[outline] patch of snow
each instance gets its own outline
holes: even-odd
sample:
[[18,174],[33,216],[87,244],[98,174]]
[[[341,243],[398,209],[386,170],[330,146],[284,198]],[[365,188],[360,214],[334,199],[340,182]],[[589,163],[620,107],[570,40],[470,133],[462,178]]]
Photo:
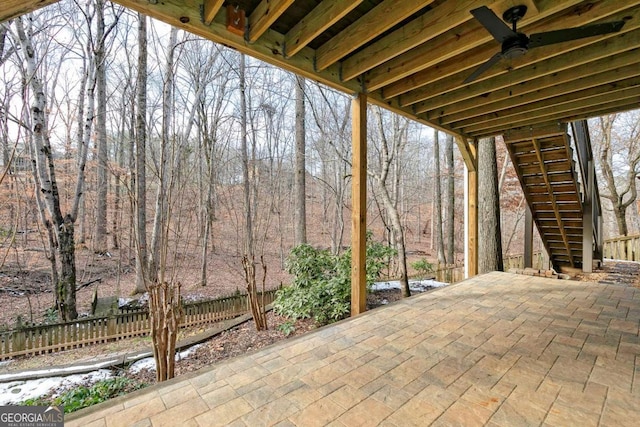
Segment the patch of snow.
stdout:
[[10,364],[14,361],[11,359],[7,359],[9,360],[1,361],[0,362],[0,367],[2,367]]
[[62,377],[54,377],[23,381],[16,381],[0,383],[0,405],[17,404],[22,402],[27,399],[34,398],[47,394],[58,389],[86,383],[94,383],[98,381],[112,377],[111,371],[102,369],[86,374],[78,374]]
[[[65,367],[58,367],[47,369],[29,371],[29,373],[35,376],[50,376],[58,374],[62,375],[63,374],[72,371],[76,371],[79,369],[89,369],[98,370],[103,367],[108,366],[119,359],[111,359],[113,360],[102,361],[102,362],[83,365],[76,365]],[[0,374],[0,382],[10,381],[14,380],[16,376],[21,376],[25,373],[11,373],[7,374]]]
[[[430,280],[414,280],[409,282],[410,290],[418,292],[423,292],[433,288],[437,288],[447,286],[449,283],[439,282],[434,280],[428,279]],[[400,289],[400,281],[385,281],[383,282],[375,282],[372,286],[372,290],[376,291],[381,290],[396,289]]]
[[143,308],[148,306],[149,296],[148,292],[146,292],[137,298],[121,297],[118,298],[118,307],[121,309],[127,307],[133,309],[138,309]]
[[156,367],[155,361],[153,357],[149,357],[136,361],[129,367],[129,371],[134,374],[139,372],[145,369],[152,371],[154,371]]
[[[155,359],[152,357],[148,357],[134,362],[129,368],[130,373],[137,373],[145,369],[151,371],[155,371],[156,367]],[[180,352],[175,355],[175,360],[179,361],[183,359],[186,359],[193,354],[196,350],[202,346],[202,344],[197,344],[186,349]]]

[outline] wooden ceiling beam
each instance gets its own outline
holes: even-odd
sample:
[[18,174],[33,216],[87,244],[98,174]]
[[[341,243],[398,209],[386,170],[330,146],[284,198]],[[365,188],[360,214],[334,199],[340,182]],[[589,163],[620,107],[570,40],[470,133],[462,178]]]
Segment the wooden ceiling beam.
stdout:
[[[446,92],[457,86],[479,66],[499,50],[498,44],[492,41],[470,51],[467,49],[463,54],[454,56],[448,59],[444,58],[432,66],[384,87],[384,97],[389,98],[412,91],[411,96],[404,98],[403,102],[410,104],[425,100],[440,93]],[[620,13],[630,7],[630,3],[637,3],[637,0],[627,0],[618,2],[597,2],[586,12],[581,14],[577,13],[571,8],[564,13],[555,16],[551,19],[536,22],[522,29],[529,34],[546,30],[549,26],[563,28],[578,26],[600,20],[611,21],[621,19],[628,15]],[[594,39],[583,39],[562,45],[562,52],[555,47],[535,49],[519,60],[512,61],[508,68],[517,68],[560,54],[566,50],[571,50],[594,43]],[[482,79],[499,74],[501,67],[497,66],[483,75]],[[432,55],[442,50],[452,52],[451,43],[446,43],[439,49],[431,49]],[[416,89],[437,82],[437,84],[421,90]],[[438,92],[434,93],[434,87]]]
[[[547,115],[533,115],[527,120],[515,122],[519,127],[524,128],[560,122],[567,122],[590,118],[621,111],[626,111],[640,108],[640,94],[630,98],[618,99],[592,107],[579,108],[561,113]],[[467,134],[473,137],[479,138],[494,135],[502,134],[509,131],[514,124],[499,126]]]
[[295,55],[303,48],[319,35],[341,19],[363,2],[363,0],[352,0],[348,1],[338,0],[324,0],[307,15],[300,20],[285,36],[285,55],[288,57]]
[[216,15],[222,6],[225,0],[204,0],[203,11],[203,20],[206,25],[208,25],[212,23]]
[[[488,104],[497,100],[506,93],[506,98],[529,91],[540,89],[554,85],[554,79],[544,80],[546,76],[554,77],[563,72],[568,71],[578,78],[591,75],[634,63],[625,54],[640,47],[640,29],[606,39],[588,46],[550,59],[541,63],[534,64],[469,86],[463,86],[446,94],[439,95],[426,101],[416,104],[415,110],[420,113],[436,110],[449,106],[449,113],[460,111],[482,104]],[[619,59],[615,66],[610,59],[614,55]],[[539,83],[535,87],[533,82]]]
[[640,47],[636,49],[594,62],[581,65],[572,69],[538,78],[533,78],[524,83],[496,91],[486,95],[447,106],[440,109],[427,112],[425,116],[432,120],[437,120],[452,115],[460,119],[470,118],[482,108],[484,113],[495,112],[506,108],[515,107],[544,99],[548,99],[568,93],[586,89],[604,83],[608,79],[616,81],[620,79],[631,78],[638,75]]
[[454,121],[451,116],[441,119],[441,124],[450,126],[457,129],[466,129],[471,131],[476,127],[492,124],[504,120],[509,120],[516,121],[513,118],[521,114],[536,114],[536,112],[548,108],[550,105],[555,106],[580,102],[584,100],[596,98],[602,96],[610,96],[618,92],[628,90],[632,90],[640,86],[640,76],[635,76],[632,78],[619,81],[611,81],[609,77],[604,85],[589,87],[584,90],[569,92],[563,95],[558,96],[558,88],[555,87],[547,89],[549,96],[538,100],[532,100],[520,106],[510,107],[464,120],[458,121]]
[[440,35],[453,28],[473,19],[469,11],[481,5],[487,5],[487,0],[467,0],[463,1],[446,2],[405,25],[348,58],[343,62],[342,75],[344,80],[350,80],[367,71]]
[[0,23],[17,17],[24,14],[28,13],[57,2],[60,0],[2,0],[2,4],[0,7]]
[[566,95],[579,97],[586,96],[581,93],[595,90],[603,86],[602,91],[613,90],[619,86],[626,87],[625,82],[630,81],[630,86],[634,85],[636,81],[640,81],[638,74],[639,65],[634,63],[627,66],[591,76],[587,79],[571,79],[571,75],[565,79],[563,75],[558,76],[559,84],[513,97],[507,98],[497,102],[468,109],[458,113],[439,117],[438,121],[444,125],[456,122],[467,121],[472,122],[476,121],[480,123],[494,118],[501,114],[507,114],[512,110],[517,114],[519,109],[526,110],[531,104]]
[[[552,120],[542,123],[517,124],[517,127],[498,131],[495,135],[502,134],[506,142],[510,135],[518,135],[524,138],[531,133],[532,129],[536,129],[539,127],[549,127],[561,125],[565,125],[568,122],[596,117],[614,113],[628,111],[638,109],[638,104],[632,104],[634,103],[618,105],[614,102],[610,104],[604,105],[600,108],[596,110],[590,111],[590,115],[580,114],[580,112],[576,112],[576,114],[558,119]],[[495,134],[479,134],[478,138],[490,136]]]
[[[473,19],[457,27],[452,31],[419,46],[406,53],[371,70],[365,75],[365,84],[368,90],[376,90],[410,76],[415,73],[433,66],[443,61],[454,57],[460,54],[468,54],[471,49],[481,46],[486,43],[490,43],[498,51],[501,47],[491,36],[486,29]],[[531,25],[565,9],[575,6],[581,0],[572,0],[561,2],[554,2],[536,14],[534,10],[526,16],[520,23],[521,28],[526,29]],[[496,4],[493,9],[505,10],[514,3],[502,2]],[[499,17],[502,13],[496,13]]]
[[287,9],[295,0],[262,0],[249,16],[248,20],[249,24],[249,41],[253,43],[257,41],[270,27]]
[[418,11],[432,3],[435,0],[416,0],[408,1],[386,0],[379,4],[353,24],[348,27],[317,49],[316,56],[316,69],[322,70],[335,63],[347,55],[375,38]]
[[588,97],[581,99],[573,98],[573,94],[563,98],[571,98],[562,102],[558,102],[554,99],[549,102],[542,102],[537,105],[532,105],[532,111],[526,111],[488,122],[471,125],[464,127],[452,124],[452,127],[466,133],[473,134],[489,132],[499,128],[507,128],[513,125],[513,123],[520,123],[525,122],[533,116],[541,120],[546,121],[548,117],[562,117],[565,113],[568,115],[574,115],[573,111],[584,111],[590,109],[597,109],[602,105],[608,103],[613,98],[618,101],[640,98],[640,86],[638,86],[602,93],[596,96]]

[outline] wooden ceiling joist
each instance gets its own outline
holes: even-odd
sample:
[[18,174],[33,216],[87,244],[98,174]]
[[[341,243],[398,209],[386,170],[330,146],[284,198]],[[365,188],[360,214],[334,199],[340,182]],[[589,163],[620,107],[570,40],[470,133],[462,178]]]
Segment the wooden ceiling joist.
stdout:
[[[569,103],[577,103],[592,98],[624,91],[640,86],[640,77],[635,76],[635,72],[628,67],[629,74],[621,73],[622,76],[631,75],[631,78],[623,78],[619,81],[612,81],[609,72],[594,77],[602,76],[603,84],[593,87],[594,78],[586,88],[571,89],[577,87],[569,84],[563,85],[573,87],[564,87],[559,90],[555,87],[548,88],[531,94],[529,99],[523,104],[518,104],[486,113],[486,109],[482,109],[478,115],[468,118],[474,111],[468,110],[462,113],[439,118],[442,124],[449,124],[455,129],[469,128],[495,122],[525,113],[536,112],[550,107],[547,100],[555,96],[554,101],[554,106]],[[584,83],[584,80],[576,80],[575,83]],[[614,70],[617,74],[620,70]],[[512,118],[512,122],[517,121]]]
[[397,0],[385,0],[360,19],[317,49],[316,56],[316,69],[322,70],[338,61],[350,53],[374,39],[418,11],[432,3],[435,0],[418,0],[398,2]]
[[[557,117],[562,117],[566,115],[574,116],[580,111],[588,111],[596,107],[604,105],[608,103],[613,99],[617,102],[623,101],[627,104],[630,100],[637,99],[640,95],[640,86],[635,86],[613,91],[579,100],[572,100],[570,94],[565,102],[557,102],[552,106],[541,106],[541,112],[535,115],[538,122],[544,122]],[[509,126],[514,122],[530,123],[531,117],[530,112],[526,111],[506,117],[476,125],[464,127],[459,127],[454,124],[454,128],[459,129],[470,134],[481,134],[492,129],[501,129]]]
[[[548,75],[522,83],[516,86],[495,91],[487,95],[465,100],[442,108],[442,109],[428,112],[425,118],[432,119],[458,113],[462,116],[464,111],[482,106],[488,111],[497,111],[503,108],[497,107],[508,104],[510,100],[518,100],[520,96],[537,92],[546,88],[559,87],[579,79],[589,81],[598,74],[610,71],[615,73],[617,69],[623,70],[634,66],[639,51],[634,50],[609,58],[605,58],[593,63],[582,65],[571,70],[567,70],[556,74]],[[555,104],[555,97],[549,100],[549,108]],[[557,89],[559,93],[563,93],[565,89]],[[535,102],[534,98],[529,102]]]
[[216,15],[222,6],[225,0],[204,0],[203,15],[203,20],[206,25],[210,25],[214,20]]
[[269,28],[287,9],[295,0],[262,0],[255,9],[249,16],[249,42],[256,42]]
[[[421,45],[447,31],[472,19],[468,11],[487,1],[470,1],[448,2],[439,7],[427,12],[406,25],[396,30],[387,36],[373,43],[344,61],[342,74],[344,80],[349,80],[414,48]],[[370,90],[374,90],[380,87],[366,86]]]
[[287,33],[285,37],[285,56],[290,57],[296,54],[319,35],[341,19],[358,6],[364,0],[353,0],[349,1],[337,0],[324,0],[290,30]]
[[[597,108],[587,107],[574,109],[567,112],[552,114],[545,116],[534,116],[526,121],[518,122],[523,126],[533,126],[544,125],[560,121],[566,118],[571,119],[567,121],[575,121],[585,119],[591,117],[592,112],[596,112],[596,116],[606,115],[618,112],[624,112],[640,108],[640,95],[636,95],[628,98],[618,99],[614,99],[608,102],[597,105]],[[500,127],[485,129],[476,133],[470,133],[470,135],[483,135],[487,132],[499,132],[503,130],[504,126]]]
[[[472,121],[477,117],[484,115],[495,117],[498,112],[522,107],[526,109],[531,105],[540,102],[545,102],[545,108],[552,106],[563,96],[570,95],[577,99],[586,95],[592,96],[596,90],[598,94],[607,93],[614,89],[617,85],[621,84],[618,79],[625,81],[638,81],[637,64],[632,64],[627,66],[608,71],[580,79],[573,79],[568,75],[568,80],[561,77],[557,82],[549,87],[528,92],[524,94],[500,100],[489,105],[483,105],[457,113],[440,116],[439,121],[444,124],[468,120]],[[479,124],[484,120],[479,119]]]

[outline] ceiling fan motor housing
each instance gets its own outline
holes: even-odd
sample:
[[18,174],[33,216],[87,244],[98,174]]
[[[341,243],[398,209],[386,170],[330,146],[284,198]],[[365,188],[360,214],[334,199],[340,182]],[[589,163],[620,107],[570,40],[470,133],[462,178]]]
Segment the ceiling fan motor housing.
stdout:
[[502,43],[502,55],[504,58],[511,59],[519,57],[523,55],[527,52],[528,48],[529,41],[529,37],[522,33],[517,33],[517,36],[509,38]]

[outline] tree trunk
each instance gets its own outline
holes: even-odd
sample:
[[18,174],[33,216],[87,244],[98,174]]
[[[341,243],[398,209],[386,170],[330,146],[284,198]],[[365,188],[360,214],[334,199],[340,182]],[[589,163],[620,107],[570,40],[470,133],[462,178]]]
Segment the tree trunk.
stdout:
[[[259,331],[267,329],[266,318],[264,315],[264,307],[261,305],[257,295],[257,289],[255,273],[255,251],[253,211],[255,207],[255,201],[252,197],[249,169],[249,160],[247,126],[247,101],[246,97],[245,54],[240,54],[239,74],[241,129],[241,147],[245,217],[245,235],[243,263],[243,267],[245,274],[245,278],[251,311],[252,311],[256,328]],[[254,170],[254,176],[258,171]],[[256,156],[252,156],[254,160]]]
[[181,288],[180,284],[174,285],[169,285],[165,283],[158,283],[150,286],[149,291],[150,319],[154,358],[156,362],[156,379],[158,383],[175,377],[175,349],[179,327],[179,323],[182,316],[181,293]]
[[296,202],[295,209],[295,227],[294,234],[296,246],[307,242],[306,227],[306,170],[305,153],[306,149],[305,130],[305,78],[297,76],[295,84],[296,102],[296,108],[295,112],[296,118],[295,126],[296,140],[295,163],[296,176],[295,179],[295,198]]
[[169,159],[171,124],[173,112],[172,103],[174,80],[174,52],[177,41],[178,28],[172,27],[170,31],[169,42],[167,48],[164,80],[163,84],[162,125],[161,145],[160,150],[159,179],[155,208],[154,222],[151,243],[151,252],[149,253],[148,278],[151,282],[163,283],[165,281],[162,266],[165,264],[162,259],[165,253],[164,249],[168,243],[165,239],[164,231],[167,226],[168,218],[169,167]]
[[408,272],[406,260],[406,250],[404,234],[397,208],[396,208],[384,183],[379,180],[375,180],[378,184],[378,189],[380,194],[391,224],[393,233],[395,237],[395,242],[394,246],[398,253],[398,274],[403,297],[407,297],[411,296],[411,293],[408,280]]
[[54,278],[56,301],[61,319],[67,321],[77,318],[76,301],[75,295],[76,285],[75,246],[73,228],[73,218],[69,215],[63,217],[60,206],[60,197],[56,177],[52,150],[46,125],[46,97],[44,87],[37,73],[37,66],[39,62],[32,44],[31,31],[28,37],[20,17],[16,21],[18,37],[17,41],[21,47],[26,65],[25,81],[29,82],[31,86],[33,99],[31,109],[31,123],[33,147],[33,152],[35,159],[35,179],[44,200],[50,219],[46,219],[44,225],[55,233],[56,241],[52,242],[57,248],[61,268],[56,280],[57,271],[55,267],[55,258],[53,258],[52,277]]
[[615,136],[614,123],[618,116],[614,115],[599,117],[599,125],[601,134],[599,144],[595,145],[599,148],[599,164],[604,180],[604,190],[601,194],[601,197],[610,201],[620,236],[627,236],[629,232],[626,216],[627,208],[636,202],[637,192],[638,165],[640,164],[640,149],[638,149],[638,137],[637,125],[632,129],[622,132],[618,131]]
[[254,249],[253,224],[253,210],[251,194],[251,189],[249,169],[248,134],[247,125],[248,125],[247,112],[245,66],[245,58],[244,54],[240,54],[240,60],[239,69],[240,79],[239,83],[240,91],[241,137],[241,147],[244,203],[245,217],[245,233],[244,252],[249,259],[253,262],[255,258]]
[[136,172],[135,176],[136,186],[135,200],[136,232],[136,284],[135,293],[144,293],[146,289],[146,271],[147,249],[146,226],[146,128],[147,100],[146,96],[147,86],[147,28],[146,15],[138,14],[139,25],[138,30],[138,66],[137,89],[136,134]]
[[446,229],[447,230],[446,237],[447,242],[446,247],[447,252],[446,259],[447,263],[451,264],[455,264],[455,226],[454,222],[455,218],[455,181],[454,158],[454,145],[453,136],[448,134],[446,138],[445,155],[447,166],[447,184],[446,191],[447,209],[446,216],[447,220]]
[[106,62],[105,39],[104,0],[97,0],[95,5],[97,17],[96,45],[94,49],[96,72],[96,90],[97,94],[96,111],[97,175],[96,214],[96,223],[95,240],[93,245],[94,253],[105,253],[107,249],[107,201],[108,179],[108,155],[106,121]]
[[498,189],[498,179],[495,138],[479,139],[477,152],[478,160],[478,193],[482,195],[478,201],[478,225],[479,273],[484,273],[492,271],[503,271],[503,265],[500,220],[500,207]]
[[442,209],[441,178],[439,138],[439,134],[438,130],[434,129],[434,227],[438,264],[446,264],[444,249],[443,229],[442,218]]
[[[368,171],[369,174],[374,176],[378,188],[378,192],[382,199],[385,212],[391,224],[391,236],[394,243],[393,244],[397,252],[397,263],[400,286],[404,297],[409,297],[411,294],[409,287],[404,232],[398,211],[397,205],[392,198],[387,186],[387,181],[391,167],[397,162],[401,160],[400,154],[403,152],[406,141],[406,134],[401,126],[399,126],[397,121],[393,122],[392,130],[393,134],[391,138],[388,138],[386,132],[381,110],[377,107],[374,111],[378,120],[378,131],[380,138],[380,170],[377,176],[372,171]],[[397,174],[392,185],[396,186]]]
[[628,236],[628,227],[626,217],[626,211],[627,207],[622,203],[616,203],[614,206],[614,213],[619,236]]

